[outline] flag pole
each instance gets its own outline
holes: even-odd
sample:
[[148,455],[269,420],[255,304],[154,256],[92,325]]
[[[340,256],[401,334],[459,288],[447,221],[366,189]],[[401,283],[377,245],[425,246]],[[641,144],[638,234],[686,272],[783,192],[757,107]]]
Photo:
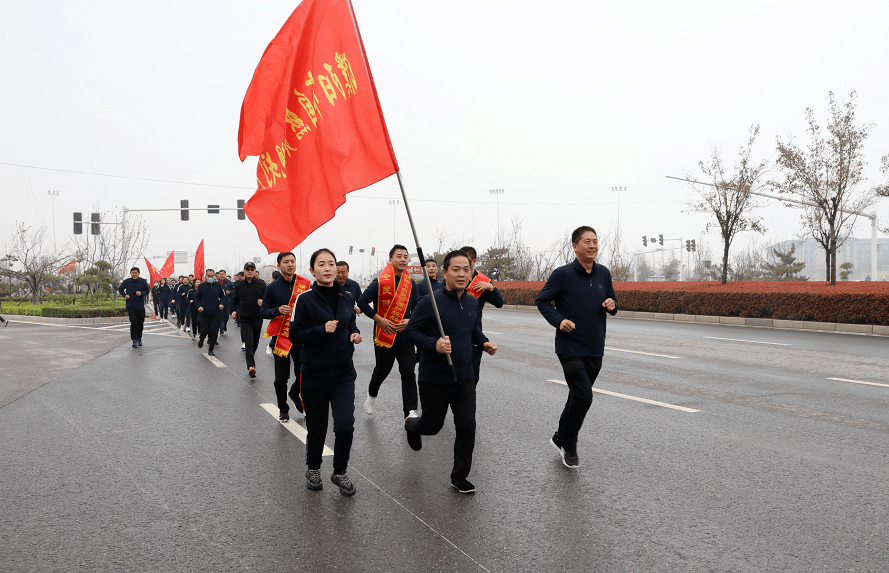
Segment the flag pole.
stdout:
[[[441,339],[446,337],[441,320],[437,304],[428,271],[425,265],[425,257],[421,248],[405,191],[402,176],[399,169],[396,173],[407,215],[416,246],[419,259],[425,281],[429,288],[430,297],[434,314],[441,337]],[[455,382],[459,381],[450,354],[445,354],[446,358],[451,370]]]

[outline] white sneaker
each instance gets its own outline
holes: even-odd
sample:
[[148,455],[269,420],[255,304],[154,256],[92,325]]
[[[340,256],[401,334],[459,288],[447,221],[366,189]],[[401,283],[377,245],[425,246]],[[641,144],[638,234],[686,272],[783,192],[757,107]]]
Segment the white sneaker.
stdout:
[[185,325],[182,325],[180,329],[180,330],[184,332],[186,329]]
[[268,355],[272,355],[273,353],[271,346],[267,346],[266,349],[266,354]]
[[190,327],[186,327],[185,330],[186,333],[190,333],[191,331]]
[[411,418],[418,418],[419,416],[418,412],[415,410],[410,410],[408,416],[406,417]]
[[368,394],[366,400],[364,404],[364,409],[368,416],[373,415],[374,411],[374,405],[376,398],[372,397]]
[[245,351],[246,349],[246,347],[245,343],[242,343],[241,348],[240,346],[240,350]]

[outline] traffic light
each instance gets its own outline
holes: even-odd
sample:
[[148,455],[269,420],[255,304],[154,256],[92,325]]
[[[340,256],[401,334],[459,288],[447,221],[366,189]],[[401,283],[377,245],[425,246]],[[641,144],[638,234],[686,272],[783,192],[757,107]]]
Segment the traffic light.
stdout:
[[664,244],[663,234],[660,234],[659,237],[659,241],[658,241],[661,246]]
[[73,215],[74,230],[74,234],[78,235],[83,233],[82,226],[82,213],[76,211]]
[[690,240],[686,240],[685,244],[686,242],[685,248],[687,252],[690,252],[691,250],[691,242]]
[[696,242],[695,240],[691,240],[691,250],[692,252],[696,251]]
[[189,200],[181,200],[180,203],[181,209],[180,213],[180,217],[181,221],[189,221],[189,213],[188,209],[189,205]]
[[372,247],[371,252],[371,256],[375,256],[375,247]]
[[350,245],[349,248],[349,255],[352,255],[353,251],[353,246]]
[[647,236],[642,236],[643,246],[647,246],[648,242],[647,240]]
[[220,213],[219,209],[220,205],[216,204],[217,205],[208,205],[208,214],[218,214]]
[[100,213],[91,213],[91,235],[100,235]]
[[238,207],[237,216],[238,220],[244,220],[245,218],[245,212],[243,208],[246,201],[242,199],[238,199],[237,202],[237,209]]

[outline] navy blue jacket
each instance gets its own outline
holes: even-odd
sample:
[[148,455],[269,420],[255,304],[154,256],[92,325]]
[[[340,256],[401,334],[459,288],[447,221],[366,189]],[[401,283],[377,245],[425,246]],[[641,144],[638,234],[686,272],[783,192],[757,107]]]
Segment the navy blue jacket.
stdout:
[[[292,317],[290,336],[291,341],[302,345],[300,372],[314,376],[331,377],[355,373],[352,357],[355,345],[349,340],[352,333],[359,333],[356,323],[356,317],[352,295],[341,284],[333,282],[339,294],[335,317],[328,303],[320,293],[316,283],[307,291],[298,297]],[[339,320],[335,333],[326,333],[325,324],[332,320]]]
[[[234,296],[234,292],[235,288],[233,283],[227,277],[224,283],[222,283],[223,288],[223,303],[226,307],[230,307]],[[227,295],[224,291],[228,291]]]
[[[558,268],[553,272],[536,299],[535,304],[549,323],[556,328],[555,349],[556,354],[574,357],[603,357],[606,332],[606,311],[602,304],[608,297],[617,302],[610,273],[607,268],[594,262],[592,272],[588,273],[576,258],[573,263]],[[569,333],[562,332],[559,328],[561,323],[565,318],[575,323],[575,329]],[[616,315],[617,306],[610,314]],[[555,301],[555,307],[550,303]]]
[[190,285],[178,283],[173,290],[174,296],[174,301],[178,304],[187,304],[187,294],[190,289]]
[[[452,349],[451,356],[458,379],[456,383],[465,384],[474,384],[474,371],[472,361],[472,345],[481,346],[488,340],[483,333],[478,318],[478,301],[465,290],[459,300],[455,292],[444,287],[434,293],[445,334],[449,337]],[[436,352],[436,344],[440,336],[430,297],[425,297],[417,305],[404,334],[420,351],[418,382],[422,383],[441,384],[455,384],[451,369],[447,363],[446,355]]]
[[288,305],[293,291],[294,283],[297,275],[295,273],[292,280],[288,282],[283,276],[269,283],[262,298],[263,302],[260,308],[260,316],[264,319],[268,320],[273,319],[281,315],[279,307],[283,305]]
[[193,311],[196,312],[199,307],[197,303],[196,295],[197,293],[196,289],[190,288],[186,296],[186,303],[187,301],[189,311]]
[[163,303],[169,303],[172,297],[172,290],[167,284],[158,287],[159,301]]
[[195,302],[198,308],[203,308],[202,314],[210,316],[221,312],[219,305],[223,303],[223,296],[222,287],[217,280],[211,283],[205,281],[199,284],[195,298]]
[[[134,280],[132,277],[129,277],[120,284],[118,291],[121,296],[129,295],[130,299],[126,299],[126,308],[143,308],[150,292],[150,286],[144,278],[140,277]],[[137,291],[141,293],[140,297],[136,295]]]
[[263,299],[267,284],[257,276],[252,281],[245,279],[238,282],[234,289],[234,295],[232,301],[232,305],[237,311],[239,316],[246,318],[259,317],[260,307],[256,301]]
[[[416,284],[415,287],[417,291],[418,299],[422,298],[429,295],[429,286],[424,279],[423,281]],[[432,279],[432,288],[433,292],[441,289],[444,284],[444,281]]]
[[362,293],[360,286],[356,281],[347,278],[345,284],[343,285],[344,289],[352,295],[353,299],[357,307],[357,302],[360,297]]

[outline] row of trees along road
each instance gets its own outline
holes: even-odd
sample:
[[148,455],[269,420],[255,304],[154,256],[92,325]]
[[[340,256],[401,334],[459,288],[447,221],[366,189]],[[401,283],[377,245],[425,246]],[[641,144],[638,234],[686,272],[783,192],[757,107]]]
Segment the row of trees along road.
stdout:
[[[26,285],[35,304],[45,288],[59,282],[58,272],[64,264],[74,259],[77,263],[70,278],[73,283],[85,286],[91,294],[108,293],[111,289],[97,285],[107,277],[118,279],[124,276],[135,259],[141,256],[147,245],[150,234],[142,218],[138,216],[126,215],[120,210],[102,212],[99,235],[74,235],[71,241],[59,247],[52,245],[45,226],[34,228],[18,222],[5,245],[5,254],[1,260],[5,263],[0,270],[0,275],[10,281]],[[101,212],[97,205],[94,212]]]
[[[756,162],[751,159],[753,145],[759,132],[759,125],[751,126],[746,144],[740,148],[738,160],[731,169],[726,166],[717,147],[712,147],[710,160],[699,162],[698,167],[710,182],[704,184],[695,180],[693,172],[684,173],[696,195],[689,202],[689,212],[711,214],[715,220],[708,223],[707,228],[719,227],[723,245],[722,284],[727,281],[731,243],[740,231],[765,232],[762,218],[751,214],[752,210],[762,205],[753,198],[758,191],[773,190],[806,204],[784,203],[785,206],[802,210],[801,220],[804,228],[826,251],[827,280],[836,285],[836,253],[850,235],[859,213],[875,205],[881,196],[889,196],[889,183],[866,188],[864,144],[875,123],[856,123],[857,92],[852,91],[844,104],[837,103],[833,92],[828,92],[828,121],[823,132],[811,107],[805,110],[808,143],[804,149],[798,146],[792,137],[787,141],[777,138],[776,177],[769,179],[773,171],[767,160]],[[882,173],[889,176],[889,154],[882,157]]]

